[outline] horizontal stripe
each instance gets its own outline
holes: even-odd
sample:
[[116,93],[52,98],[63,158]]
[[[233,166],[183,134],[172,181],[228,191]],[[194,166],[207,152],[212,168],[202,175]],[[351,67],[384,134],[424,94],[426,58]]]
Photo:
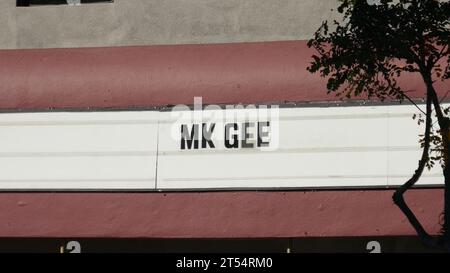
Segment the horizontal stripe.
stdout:
[[[86,126],[109,125],[135,125],[156,124],[160,123],[165,124],[172,123],[178,121],[184,121],[188,122],[195,119],[171,119],[163,118],[159,120],[97,120],[99,121],[91,120],[63,121],[31,121],[21,120],[8,122],[0,121],[0,126]],[[410,117],[413,115],[409,113],[376,113],[372,114],[363,114],[359,115],[353,114],[320,115],[290,116],[279,116],[275,115],[267,117],[277,120],[284,121],[311,120],[358,119],[374,119],[390,117]],[[76,114],[76,112],[71,112],[72,114]],[[235,113],[238,115],[239,111]]]
[[67,183],[80,183],[103,182],[126,182],[140,182],[147,182],[145,181],[151,182],[149,185],[149,189],[151,189],[151,184],[153,184],[155,179],[155,177],[151,177],[147,178],[137,179],[130,178],[116,179],[118,178],[104,179],[88,179],[90,178],[82,179],[28,179],[0,179],[0,184],[3,183],[43,183],[47,182],[60,183],[62,184]]
[[[0,225],[0,237],[103,238],[107,237],[122,238],[272,238],[365,236],[416,235],[401,211],[392,202],[393,190],[379,190],[273,191],[229,192],[104,193],[0,193],[0,206],[2,210]],[[438,234],[440,227],[438,220],[443,207],[443,189],[414,189],[407,192],[407,200],[426,230],[433,234]]]
[[9,152],[11,153],[4,152],[0,152],[0,158],[29,158],[50,157],[129,157],[140,156],[144,157],[149,156],[154,156],[157,154],[156,151],[106,151],[104,152]]
[[41,126],[88,126],[109,125],[141,125],[154,124],[158,124],[158,120],[109,120],[99,121],[83,120],[78,121],[18,121],[4,122],[0,122],[0,126]]
[[171,151],[159,151],[158,155],[163,156],[181,156],[204,155],[209,155],[240,154],[272,154],[295,153],[324,153],[347,152],[374,152],[397,151],[418,151],[422,149],[418,146],[384,146],[362,147],[323,147],[317,148],[313,147],[297,148],[281,148],[274,150],[246,149],[234,149],[220,150],[216,149],[200,150],[199,149],[195,150]]
[[[377,175],[341,175],[305,176],[263,176],[241,177],[212,177],[190,178],[164,178],[164,181],[172,182],[179,181],[186,181],[184,182],[193,181],[235,181],[262,180],[286,180],[309,179],[329,179],[333,178],[344,179],[359,179],[384,178],[388,178],[386,175]],[[397,178],[411,177],[411,174],[406,174],[402,175],[389,175],[389,178]],[[441,178],[443,175],[436,174],[423,174],[422,177],[427,177],[434,178],[432,177]]]
[[[121,47],[70,49],[12,50],[0,51],[0,111],[56,111],[66,109],[136,109],[171,106],[181,104],[192,105],[194,97],[203,97],[203,104],[275,104],[337,101],[340,98],[326,92],[326,80],[318,75],[309,73],[306,69],[310,64],[315,50],[307,47],[307,41],[286,41],[282,42],[240,43],[229,44]],[[423,81],[418,73],[405,74],[398,81],[399,86],[408,91],[408,97],[415,99],[424,98],[425,88]],[[450,81],[436,81],[435,88],[438,92],[439,97],[444,97],[450,87]],[[51,79],[43,79],[41,75],[52,75]],[[365,97],[357,97],[353,100],[364,101]]]

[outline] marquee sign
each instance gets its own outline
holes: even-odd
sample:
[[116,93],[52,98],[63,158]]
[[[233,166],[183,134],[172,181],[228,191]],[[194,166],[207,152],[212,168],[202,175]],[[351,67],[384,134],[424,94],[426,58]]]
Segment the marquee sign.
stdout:
[[[415,169],[420,155],[418,136],[424,130],[411,119],[415,109],[408,105],[380,106],[281,108],[272,107],[262,108],[206,109],[202,110],[176,109],[170,112],[149,111],[93,112],[10,113],[0,114],[0,190],[178,190],[249,189],[369,187],[384,187],[400,185],[409,178]],[[439,185],[443,183],[439,166],[423,174],[420,185]]]

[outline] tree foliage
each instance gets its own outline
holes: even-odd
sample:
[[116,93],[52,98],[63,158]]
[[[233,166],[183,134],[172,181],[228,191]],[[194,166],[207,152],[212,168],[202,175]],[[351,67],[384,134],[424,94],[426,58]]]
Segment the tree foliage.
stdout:
[[[449,25],[450,21],[450,1],[420,0],[402,0],[395,3],[391,0],[382,0],[380,4],[368,5],[366,0],[344,0],[337,10],[344,15],[341,22],[334,21],[332,25],[333,31],[330,31],[329,22],[325,21],[307,45],[316,49],[319,54],[313,56],[314,62],[308,69],[312,72],[319,72],[322,76],[329,77],[327,88],[331,91],[348,98],[365,94],[369,97],[404,99],[405,92],[401,90],[397,83],[397,79],[403,72],[419,72],[432,70],[436,78],[447,79],[450,75],[448,45],[450,41]],[[442,58],[446,58],[445,62],[437,64]]]
[[[418,167],[411,178],[394,193],[394,202],[399,206],[424,242],[428,245],[450,250],[450,184],[450,129],[449,109],[443,109],[434,86],[436,81],[444,81],[450,79],[450,0],[341,0],[338,10],[341,16],[340,20],[331,22],[324,21],[307,45],[317,50],[308,69],[311,73],[317,73],[326,78],[328,92],[343,98],[352,98],[356,97],[375,98],[383,101],[387,99],[400,101],[407,100],[418,108],[421,112],[420,116],[413,116],[421,123],[425,123],[425,133],[419,137],[423,151]],[[438,161],[442,167],[445,180],[443,236],[436,239],[427,233],[403,199],[403,194],[419,180],[424,168],[430,168]],[[422,110],[400,85],[398,79],[405,73],[419,73],[426,87],[424,94],[426,109]],[[438,127],[434,127],[434,118]]]

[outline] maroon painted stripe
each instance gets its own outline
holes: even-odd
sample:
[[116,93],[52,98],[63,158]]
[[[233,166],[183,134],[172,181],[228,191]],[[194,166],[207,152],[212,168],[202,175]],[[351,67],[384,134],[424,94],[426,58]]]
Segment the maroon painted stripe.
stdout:
[[[1,218],[0,223],[0,237],[112,237],[183,238],[296,237],[413,235],[414,231],[400,211],[392,202],[392,190],[364,191],[235,192],[181,193],[0,193]],[[436,234],[439,230],[439,216],[443,207],[443,189],[421,189],[407,192],[407,200],[429,231]]]
[[[202,96],[205,103],[257,103],[295,101],[303,102],[336,100],[335,96],[326,94],[325,83],[318,75],[312,75],[306,71],[313,51],[307,48],[305,40],[282,42],[250,43],[207,45],[189,45],[68,49],[0,50],[0,109],[96,108],[121,108],[148,107],[181,104],[193,104],[193,96]],[[417,74],[402,77],[401,81],[405,90],[411,90],[410,97],[421,97],[424,91],[424,86]],[[444,94],[450,89],[449,80],[445,86],[443,82],[437,82],[437,89]]]

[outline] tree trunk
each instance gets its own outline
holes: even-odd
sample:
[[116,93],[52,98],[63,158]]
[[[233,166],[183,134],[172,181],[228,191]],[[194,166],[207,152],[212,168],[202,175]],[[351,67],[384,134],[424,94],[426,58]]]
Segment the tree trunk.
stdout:
[[447,165],[444,169],[445,185],[444,194],[444,208],[443,227],[442,225],[443,233],[443,242],[444,248],[448,251],[450,251],[450,231],[449,227],[450,221],[450,168],[448,163]]
[[403,196],[406,191],[413,187],[419,180],[422,174],[429,159],[430,139],[431,134],[432,118],[432,101],[433,101],[431,92],[427,92],[426,105],[426,116],[424,138],[424,144],[421,158],[418,166],[411,178],[396,190],[393,196],[393,201],[401,210],[407,218],[410,223],[417,233],[422,242],[427,246],[431,248],[442,248],[438,240],[429,235],[415,215],[413,211],[409,207],[405,201]]
[[442,141],[442,159],[444,163],[443,169],[444,181],[445,181],[444,188],[444,207],[442,229],[442,240],[441,244],[444,249],[450,252],[450,227],[449,229],[450,221],[450,119],[444,116],[442,111],[438,97],[433,85],[433,82],[431,77],[431,73],[424,74],[424,79],[427,87],[427,91],[431,96],[433,103],[436,115],[440,129],[440,133]]

